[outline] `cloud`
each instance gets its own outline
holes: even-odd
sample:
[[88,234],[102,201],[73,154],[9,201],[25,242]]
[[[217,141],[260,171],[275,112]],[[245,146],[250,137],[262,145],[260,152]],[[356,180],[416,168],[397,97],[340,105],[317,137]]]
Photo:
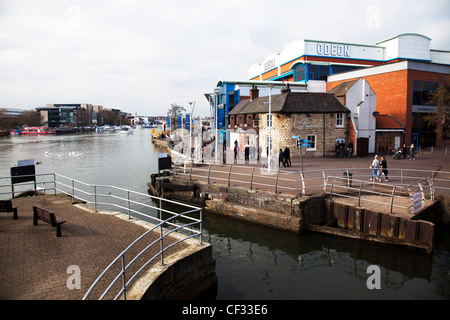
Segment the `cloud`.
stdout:
[[100,1],[21,0],[17,1],[0,1],[0,107],[20,107],[30,109],[50,103],[93,103],[144,115],[163,115],[173,102],[188,107],[188,101],[197,100],[196,111],[206,116],[209,109],[203,93],[212,92],[218,79],[233,80],[246,79],[248,69],[252,64],[263,61],[269,54],[279,52],[291,42],[300,38],[372,44],[403,32],[418,32],[433,38],[432,48],[450,50],[449,40],[446,32],[449,28],[448,16],[449,6],[448,1],[433,1],[433,5],[417,1],[309,1],[287,0],[283,2],[270,0],[218,1],[214,0],[172,1],[124,1],[120,0]]

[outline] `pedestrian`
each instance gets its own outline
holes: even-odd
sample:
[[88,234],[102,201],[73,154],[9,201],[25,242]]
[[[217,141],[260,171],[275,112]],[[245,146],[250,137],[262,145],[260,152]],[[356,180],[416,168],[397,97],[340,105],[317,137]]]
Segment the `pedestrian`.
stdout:
[[285,163],[287,167],[291,167],[290,153],[290,149],[286,146],[285,145],[284,154]]
[[340,147],[340,157],[344,157],[345,149],[345,145],[344,140],[341,140]]
[[349,141],[348,144],[348,155],[346,156],[351,157],[352,157],[353,153],[353,145],[352,141]]
[[235,144],[234,149],[234,160],[237,160],[237,147]]
[[338,140],[336,141],[335,150],[335,157],[337,158],[339,157],[340,149],[340,144]]
[[407,149],[406,144],[403,144],[402,152],[403,156],[403,159],[407,158]]
[[279,154],[279,166],[280,168],[282,163],[285,168],[286,166],[286,165],[284,161],[284,153],[282,149],[280,149]]
[[[389,181],[388,178],[388,174],[387,161],[383,155],[381,158],[380,166],[381,164],[382,172],[385,176],[385,181]],[[380,175],[380,181],[381,179],[381,173]]]
[[375,155],[374,159],[370,167],[368,168],[372,168],[372,175],[370,179],[370,181],[374,181],[373,180],[375,174],[375,178],[380,182],[381,180],[379,176],[378,170],[379,170],[380,163],[378,159],[378,155]]
[[414,150],[415,148],[414,143],[412,143],[410,149],[410,156],[411,156],[410,160],[415,160]]
[[245,161],[248,161],[249,159],[249,147],[247,144],[244,150],[245,156]]

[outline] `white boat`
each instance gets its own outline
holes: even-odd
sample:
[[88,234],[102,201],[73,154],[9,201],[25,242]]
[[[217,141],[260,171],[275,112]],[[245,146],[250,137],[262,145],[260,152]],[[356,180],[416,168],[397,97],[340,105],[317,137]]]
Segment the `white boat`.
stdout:
[[120,130],[120,134],[132,134],[133,132],[131,128],[127,127],[121,127]]

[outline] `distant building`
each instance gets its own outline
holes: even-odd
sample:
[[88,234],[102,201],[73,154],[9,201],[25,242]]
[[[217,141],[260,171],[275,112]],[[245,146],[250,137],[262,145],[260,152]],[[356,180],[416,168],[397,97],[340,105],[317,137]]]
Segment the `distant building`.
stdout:
[[41,119],[41,123],[46,126],[55,128],[63,126],[86,125],[97,124],[97,115],[103,108],[102,106],[89,104],[47,104],[46,107],[39,107],[35,109],[40,112]]
[[4,108],[0,108],[0,110],[4,112],[7,115],[12,117],[16,117],[23,113],[25,110],[20,109]]

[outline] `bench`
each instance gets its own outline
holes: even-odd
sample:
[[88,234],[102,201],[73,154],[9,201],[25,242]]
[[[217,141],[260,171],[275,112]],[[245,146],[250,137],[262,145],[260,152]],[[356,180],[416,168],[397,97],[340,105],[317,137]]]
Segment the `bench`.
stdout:
[[56,232],[57,237],[61,237],[61,225],[67,221],[56,218],[56,214],[45,209],[35,206],[33,206],[33,223],[34,225],[38,225],[38,220],[41,220],[48,223],[53,227],[57,227],[57,234]]
[[16,220],[18,219],[17,212],[17,207],[13,207],[12,205],[12,201],[10,200],[0,200],[0,212],[13,212],[13,219]]

